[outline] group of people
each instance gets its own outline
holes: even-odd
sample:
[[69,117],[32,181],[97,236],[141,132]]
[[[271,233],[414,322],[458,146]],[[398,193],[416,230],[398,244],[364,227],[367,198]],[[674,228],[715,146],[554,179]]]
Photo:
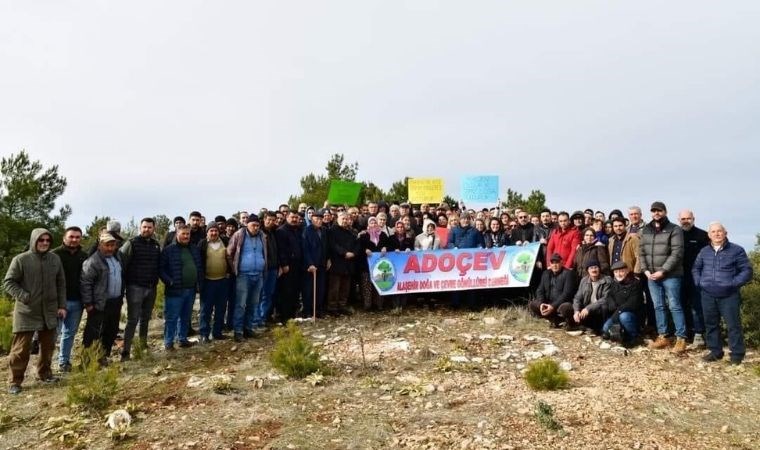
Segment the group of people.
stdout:
[[[164,284],[164,346],[167,351],[190,346],[191,320],[196,294],[200,293],[199,343],[232,338],[238,342],[264,332],[268,323],[302,317],[352,314],[351,299],[368,310],[387,306],[371,282],[367,256],[376,252],[435,250],[445,248],[492,248],[538,242],[542,243],[531,283],[529,310],[554,326],[584,327],[628,345],[640,345],[643,325],[657,328],[651,348],[673,347],[673,352],[684,353],[689,338],[694,348],[708,347],[705,362],[723,359],[720,319],[727,323],[731,363],[741,363],[745,353],[739,314],[739,288],[751,280],[752,269],[744,249],[727,241],[725,227],[714,221],[705,232],[694,225],[694,215],[686,209],[679,214],[680,226],[670,222],[663,202],[651,204],[652,221],[644,222],[640,207],[630,207],[627,218],[617,209],[607,216],[601,211],[554,212],[546,209],[534,215],[518,208],[511,213],[497,209],[469,210],[454,207],[370,202],[360,207],[310,207],[302,203],[296,211],[283,204],[276,210],[263,209],[257,214],[240,211],[237,219],[218,216],[208,223],[198,211],[174,219],[174,229],[159,244],[153,218],[142,219],[137,237],[122,239],[120,223],[111,220],[99,234],[96,245],[87,252],[81,246],[82,230],[76,226],[65,229],[61,245],[53,249],[53,234],[44,228],[32,231],[28,251],[14,257],[4,280],[5,290],[15,301],[12,345],[9,358],[11,394],[20,392],[34,337],[39,340],[38,378],[46,382],[56,381],[51,368],[56,341],[60,336],[58,367],[63,372],[71,370],[72,346],[84,312],[88,313],[82,340],[84,348],[97,343],[104,352],[100,363],[106,365],[117,337],[124,297],[128,306],[120,357],[129,360],[133,345],[147,346],[148,327],[155,305],[159,280]],[[439,296],[450,298],[452,306],[480,307],[483,297],[476,289]],[[392,296],[393,307],[402,308],[409,294]],[[133,342],[139,325],[138,342]]]

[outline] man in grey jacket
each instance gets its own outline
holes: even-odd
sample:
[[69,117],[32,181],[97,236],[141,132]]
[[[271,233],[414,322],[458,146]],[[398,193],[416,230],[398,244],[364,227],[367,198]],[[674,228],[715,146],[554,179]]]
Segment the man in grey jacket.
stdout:
[[607,314],[605,307],[606,298],[613,280],[609,275],[602,275],[599,263],[595,260],[591,260],[586,263],[586,270],[587,274],[581,280],[579,288],[573,299],[573,310],[572,319],[568,319],[567,323],[575,325],[583,325],[588,327],[600,334]]
[[651,205],[652,221],[645,226],[641,233],[639,258],[641,270],[648,279],[648,285],[655,309],[658,338],[649,345],[653,349],[663,349],[671,346],[672,340],[669,336],[668,324],[669,320],[666,310],[669,310],[674,324],[676,341],[672,351],[677,354],[685,353],[686,349],[686,325],[684,313],[681,304],[681,288],[683,272],[683,259],[684,249],[682,229],[669,221],[664,203],[657,201]]
[[120,255],[117,251],[117,240],[108,231],[99,235],[98,250],[85,261],[82,271],[81,280],[82,301],[87,314],[87,320],[83,337],[83,344],[86,349],[98,339],[104,352],[100,360],[101,365],[107,365],[109,356],[118,331],[124,290],[123,273],[123,267]]
[[52,376],[51,364],[55,341],[58,319],[66,319],[66,292],[64,271],[59,257],[51,252],[52,236],[47,229],[37,228],[32,231],[30,239],[30,249],[14,257],[11,262],[4,280],[4,289],[14,299],[13,336],[8,362],[10,371],[9,394],[19,394],[29,360],[32,338],[35,332],[39,334],[40,354],[37,365],[37,375],[42,382],[52,382],[58,380]]

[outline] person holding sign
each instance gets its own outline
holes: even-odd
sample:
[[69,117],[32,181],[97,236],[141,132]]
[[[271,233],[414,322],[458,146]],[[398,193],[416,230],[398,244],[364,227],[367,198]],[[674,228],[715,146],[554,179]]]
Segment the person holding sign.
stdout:
[[[359,235],[359,246],[362,252],[367,256],[371,255],[374,252],[380,252],[384,255],[391,242],[387,234],[380,230],[376,217],[369,217],[367,224],[367,230]],[[383,304],[383,300],[371,282],[368,261],[366,257],[361,259],[359,267],[360,273],[360,279],[363,302],[365,310],[369,310],[373,308],[382,309]],[[398,223],[403,229],[403,223],[399,222]]]

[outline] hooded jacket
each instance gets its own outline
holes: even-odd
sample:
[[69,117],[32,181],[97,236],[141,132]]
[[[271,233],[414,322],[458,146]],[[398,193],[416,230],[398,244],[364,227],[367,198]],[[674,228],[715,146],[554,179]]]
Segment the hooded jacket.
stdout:
[[[441,240],[437,232],[435,223],[432,220],[426,219],[423,224],[424,231],[415,237],[414,244],[414,250],[436,250],[440,248]],[[427,229],[429,225],[433,225],[434,229],[432,234],[427,234]]]
[[42,235],[53,236],[50,232],[43,228],[37,228],[32,231],[30,239],[29,250],[18,255],[13,258],[4,279],[4,289],[15,301],[14,310],[13,333],[36,331],[46,329],[56,329],[58,322],[57,315],[58,309],[66,309],[66,291],[65,276],[62,264],[59,257],[50,251],[39,253],[36,249],[36,243]]

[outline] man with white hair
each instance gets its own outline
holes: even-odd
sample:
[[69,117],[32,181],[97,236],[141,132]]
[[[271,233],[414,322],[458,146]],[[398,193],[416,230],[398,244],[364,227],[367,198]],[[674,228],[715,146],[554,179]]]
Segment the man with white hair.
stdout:
[[705,323],[705,339],[709,352],[701,358],[706,362],[720,361],[723,357],[723,348],[720,327],[721,318],[725,321],[727,330],[731,364],[739,365],[745,357],[745,347],[740,317],[740,288],[751,280],[753,275],[752,266],[743,248],[728,241],[726,228],[719,222],[711,222],[708,228],[710,244],[700,251],[691,270],[695,285],[701,290],[701,300]]

